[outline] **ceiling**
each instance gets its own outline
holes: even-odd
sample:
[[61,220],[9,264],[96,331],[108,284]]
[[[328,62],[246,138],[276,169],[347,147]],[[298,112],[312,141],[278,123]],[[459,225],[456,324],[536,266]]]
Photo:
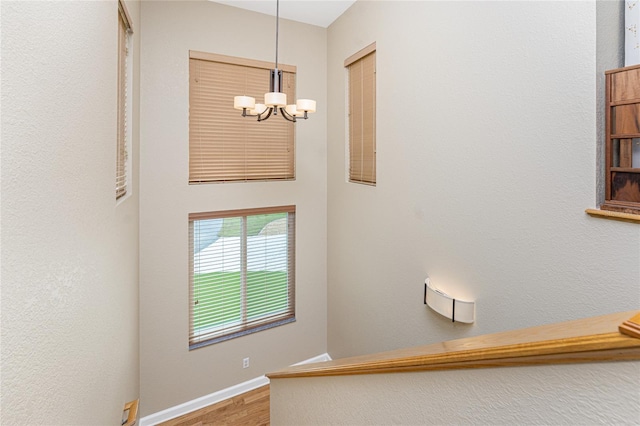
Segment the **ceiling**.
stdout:
[[[327,27],[354,3],[356,0],[281,0],[279,8],[279,14],[281,18],[287,19],[323,27]],[[276,0],[209,0],[219,3],[266,14],[276,16]]]

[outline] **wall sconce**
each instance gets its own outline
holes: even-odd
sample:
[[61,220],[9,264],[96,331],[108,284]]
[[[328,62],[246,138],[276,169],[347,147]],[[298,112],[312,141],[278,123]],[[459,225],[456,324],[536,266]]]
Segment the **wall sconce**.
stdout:
[[438,313],[450,319],[454,322],[473,323],[475,320],[475,301],[465,301],[457,299],[432,286],[429,278],[426,277],[424,291],[424,304],[426,304],[432,309]]

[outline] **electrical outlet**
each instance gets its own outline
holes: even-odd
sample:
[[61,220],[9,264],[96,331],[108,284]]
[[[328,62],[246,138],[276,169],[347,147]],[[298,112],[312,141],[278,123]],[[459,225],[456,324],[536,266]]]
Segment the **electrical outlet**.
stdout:
[[243,361],[243,368],[248,368],[250,364],[250,362],[249,358],[244,358]]

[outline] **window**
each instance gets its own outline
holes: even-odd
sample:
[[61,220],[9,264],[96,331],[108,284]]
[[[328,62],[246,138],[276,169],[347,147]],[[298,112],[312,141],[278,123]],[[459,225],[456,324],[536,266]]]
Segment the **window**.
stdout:
[[348,71],[348,117],[349,139],[349,181],[354,182],[375,185],[376,179],[376,45],[373,43],[345,60],[345,66]]
[[[269,180],[295,179],[294,124],[281,119],[272,119],[262,122],[249,118],[244,118],[233,106],[234,95],[245,95],[260,99],[269,89],[269,79],[271,63],[191,51],[190,55],[189,112],[189,184],[196,184],[212,182]],[[283,90],[289,99],[295,99],[295,66],[279,65],[283,72]]]
[[189,280],[190,302],[190,322],[189,345],[192,349],[230,339],[295,321],[295,263],[295,206],[189,214],[189,251],[190,263]]
[[640,214],[640,65],[605,71],[606,79],[606,110],[605,114],[606,126],[605,203],[600,207],[605,210],[634,214]]
[[128,78],[131,74],[129,68],[132,62],[128,60],[129,52],[129,41],[132,30],[131,21],[123,1],[118,1],[118,85],[117,108],[117,137],[116,168],[116,180],[115,184],[116,194],[116,200],[127,194],[127,171],[129,159],[127,146],[130,141],[128,125],[128,118],[131,109]]

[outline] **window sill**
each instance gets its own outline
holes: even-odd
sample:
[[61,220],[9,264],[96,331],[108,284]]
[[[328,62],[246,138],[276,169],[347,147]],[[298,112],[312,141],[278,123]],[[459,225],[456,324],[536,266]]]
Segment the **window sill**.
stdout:
[[635,223],[640,223],[640,214],[634,214],[612,211],[596,209],[586,209],[585,212],[593,217],[597,217]]

